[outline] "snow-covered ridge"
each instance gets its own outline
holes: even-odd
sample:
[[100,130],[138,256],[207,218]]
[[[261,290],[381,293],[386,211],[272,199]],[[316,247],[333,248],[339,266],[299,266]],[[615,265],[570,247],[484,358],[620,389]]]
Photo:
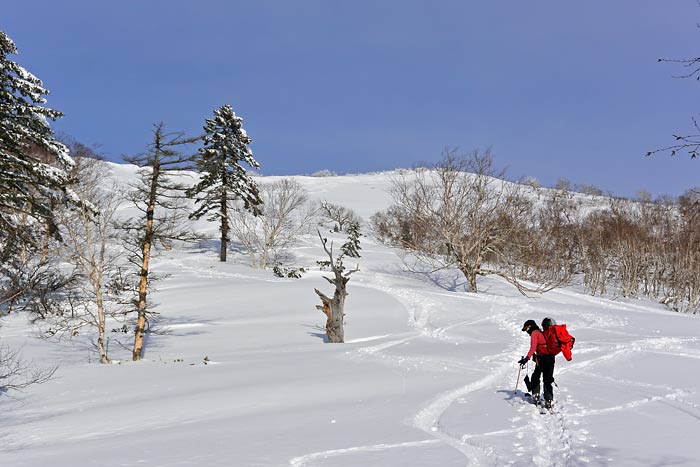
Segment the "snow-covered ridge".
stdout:
[[[424,171],[428,169],[395,169],[390,171],[322,176],[308,175],[265,175],[255,172],[250,173],[261,183],[270,183],[287,178],[299,182],[309,193],[311,200],[327,201],[349,207],[357,212],[363,219],[368,220],[371,215],[387,208],[391,205],[390,191],[395,178],[409,176],[418,171]],[[585,215],[593,210],[608,209],[612,198],[601,195],[588,195],[572,191],[566,195],[579,206],[581,215]],[[138,168],[131,164],[122,164],[104,161],[104,164],[108,167],[114,178],[126,185],[135,179]],[[535,188],[529,185],[506,181],[505,185],[518,185],[524,194],[536,202],[541,201],[556,189],[543,187]],[[193,183],[197,180],[197,173],[188,171],[181,172]]]

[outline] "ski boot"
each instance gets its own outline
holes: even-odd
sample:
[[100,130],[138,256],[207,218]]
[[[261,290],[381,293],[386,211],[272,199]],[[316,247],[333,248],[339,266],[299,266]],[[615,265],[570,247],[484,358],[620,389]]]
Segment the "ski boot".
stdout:
[[546,400],[545,403],[545,407],[547,410],[551,410],[552,408],[552,401],[550,400]]

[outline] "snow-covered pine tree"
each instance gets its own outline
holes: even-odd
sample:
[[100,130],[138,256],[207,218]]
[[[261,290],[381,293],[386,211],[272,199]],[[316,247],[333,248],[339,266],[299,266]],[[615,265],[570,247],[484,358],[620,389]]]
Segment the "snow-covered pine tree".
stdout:
[[220,261],[225,262],[230,228],[229,203],[241,199],[245,208],[258,216],[262,202],[257,185],[241,164],[244,163],[256,170],[259,166],[248,146],[252,141],[242,126],[242,118],[237,116],[229,104],[214,110],[214,118],[206,120],[204,142],[204,146],[199,150],[196,165],[201,174],[200,182],[188,191],[188,195],[194,198],[199,207],[189,216],[195,220],[209,213],[208,221],[219,221],[221,237]]
[[60,112],[43,106],[46,102],[45,96],[49,93],[40,80],[14,61],[10,60],[9,55],[17,55],[18,51],[14,43],[4,32],[0,30],[0,262],[16,249],[18,244],[36,243],[44,234],[53,224],[52,204],[65,199],[67,179],[66,170],[72,163],[66,147],[55,139],[48,122],[63,116]]
[[344,256],[356,258],[360,258],[361,256],[359,252],[362,249],[360,245],[360,238],[362,235],[360,231],[360,226],[359,221],[351,221],[347,228],[348,238],[347,242],[341,246],[341,251]]
[[[46,290],[47,277],[52,275],[45,266],[46,257],[42,255],[31,263],[26,252],[30,250],[35,252],[48,244],[49,235],[57,235],[51,207],[65,198],[67,178],[66,170],[71,164],[66,147],[55,140],[48,122],[63,116],[60,112],[42,106],[48,93],[41,81],[8,56],[19,54],[16,46],[4,31],[0,31],[0,313],[30,293]],[[39,369],[22,360],[19,350],[2,346],[0,350],[0,392],[50,380],[55,369]]]

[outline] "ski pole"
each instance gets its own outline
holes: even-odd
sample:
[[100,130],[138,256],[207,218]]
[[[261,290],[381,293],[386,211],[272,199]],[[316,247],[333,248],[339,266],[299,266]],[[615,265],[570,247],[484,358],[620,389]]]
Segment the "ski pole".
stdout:
[[523,367],[524,366],[520,365],[518,367],[518,373],[516,381],[516,383],[515,387],[514,392],[517,392],[517,390],[519,382],[521,371]]

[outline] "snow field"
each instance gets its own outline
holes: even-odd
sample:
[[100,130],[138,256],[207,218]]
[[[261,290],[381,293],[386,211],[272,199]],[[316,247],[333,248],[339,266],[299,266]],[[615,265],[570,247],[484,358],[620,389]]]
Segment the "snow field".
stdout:
[[[364,238],[359,272],[350,277],[346,307],[346,344],[324,344],[324,315],[314,308],[319,302],[312,289],[331,290],[314,264],[324,253],[312,234],[293,251],[297,264],[311,267],[301,279],[284,279],[247,267],[244,255],[231,254],[230,263],[218,263],[216,248],[186,248],[163,253],[153,264],[156,272],[166,274],[153,294],[159,315],[146,344],[144,361],[129,362],[130,335],[110,333],[110,354],[122,362],[105,367],[96,363],[88,334],[58,344],[36,339],[20,314],[5,318],[0,336],[3,345],[23,346],[23,353],[45,365],[60,364],[53,381],[4,398],[0,427],[0,465],[16,467],[63,466],[292,466],[297,467],[360,466],[699,466],[700,460],[696,439],[700,421],[700,323],[696,316],[678,315],[650,302],[613,300],[581,294],[574,286],[527,299],[498,278],[480,278],[480,294],[467,294],[460,274],[446,270],[429,278],[405,272],[395,251]],[[524,397],[522,380],[516,392],[517,361],[528,349],[529,337],[520,330],[526,318],[539,321],[547,315],[566,325],[577,339],[571,363],[557,356],[554,414],[541,415]],[[388,184],[386,175],[320,178],[298,177],[314,197],[349,206],[366,218],[384,206],[373,204]],[[353,203],[331,198],[342,188]]]

